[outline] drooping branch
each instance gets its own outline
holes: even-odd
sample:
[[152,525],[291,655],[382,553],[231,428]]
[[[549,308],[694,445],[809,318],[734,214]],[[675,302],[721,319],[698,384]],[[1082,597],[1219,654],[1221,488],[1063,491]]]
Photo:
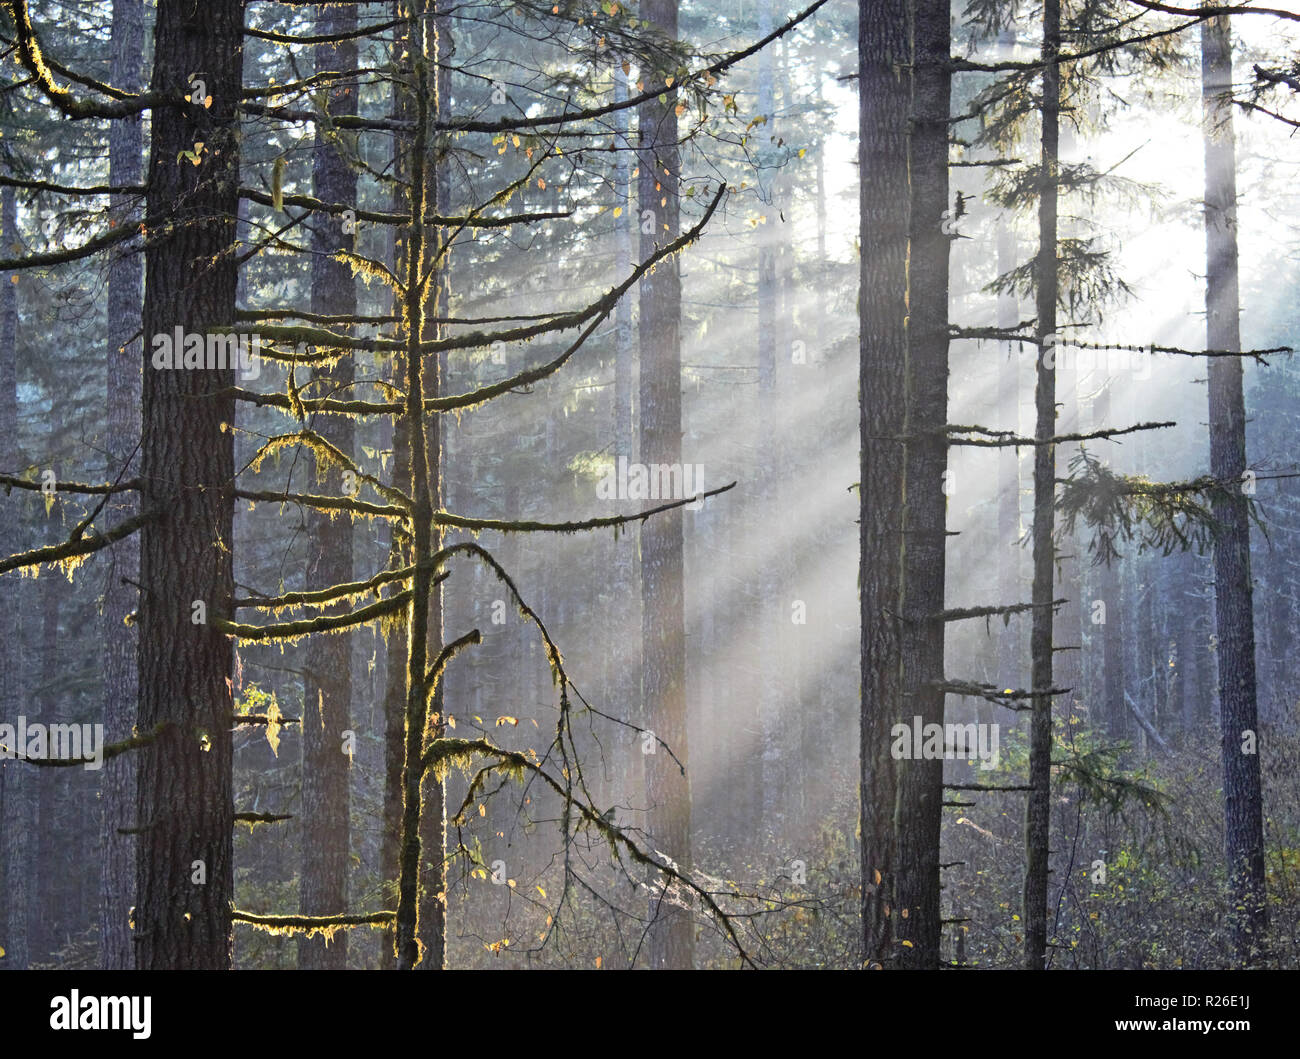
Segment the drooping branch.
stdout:
[[584,823],[600,832],[612,848],[622,847],[632,860],[663,875],[680,884],[693,893],[723,927],[742,961],[750,967],[756,966],[735,931],[730,915],[723,911],[711,893],[672,865],[647,853],[623,830],[606,821],[594,808],[574,798],[571,790],[523,754],[498,748],[486,739],[465,739],[444,737],[434,741],[422,758],[422,767],[426,770],[450,759],[479,755],[495,761],[497,769],[504,768],[530,773],[563,799],[567,809],[576,810]]
[[441,650],[437,658],[425,675],[426,693],[428,699],[432,700],[446,667],[455,656],[468,647],[482,643],[481,633],[477,628],[445,645]]

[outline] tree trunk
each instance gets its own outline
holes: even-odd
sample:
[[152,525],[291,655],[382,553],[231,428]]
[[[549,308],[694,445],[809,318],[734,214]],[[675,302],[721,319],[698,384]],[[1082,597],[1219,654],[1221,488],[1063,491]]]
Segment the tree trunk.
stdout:
[[[422,777],[423,812],[421,822],[422,874],[419,896],[419,939],[423,957],[418,966],[420,970],[440,970],[446,966],[446,783],[431,770]],[[432,121],[444,117],[442,107],[450,104],[450,71],[442,62],[451,54],[450,21],[441,11],[441,0],[430,0],[427,11],[433,22],[424,53],[431,68],[429,110]],[[430,500],[434,511],[443,507],[443,483],[445,416],[436,416],[430,424],[427,438]],[[428,174],[427,210],[449,215],[448,167],[441,143],[431,144]],[[429,657],[436,658],[443,645],[444,612],[442,584],[430,585],[428,644]],[[430,283],[433,291],[427,314],[435,319],[449,314],[449,265],[445,258]],[[442,394],[442,372],[438,354],[429,356],[424,371],[424,389],[430,399]],[[440,681],[429,700],[429,710],[440,718],[432,728],[434,738],[445,735],[445,684]],[[426,339],[443,338],[443,325],[431,321],[423,326]],[[445,546],[445,533],[435,526],[429,548],[435,552]],[[439,230],[435,236],[439,241],[446,237],[446,230]]]
[[[1026,969],[1042,970],[1046,961],[1050,823],[1050,783],[1053,701],[1048,691],[1053,683],[1053,621],[1054,555],[1053,535],[1056,467],[1055,446],[1040,444],[1034,450],[1033,570],[1031,636],[1031,704],[1028,791],[1025,818],[1026,867],[1023,894],[1025,941],[1024,957]],[[1035,269],[1037,333],[1040,342],[1035,396],[1036,418],[1035,436],[1042,440],[1056,433],[1055,368],[1047,355],[1049,336],[1055,337],[1057,301],[1057,239],[1060,66],[1054,61],[1060,50],[1061,26],[1060,0],[1044,0],[1042,56],[1045,63],[1042,78],[1039,226],[1039,244]]]
[[[943,724],[945,695],[938,686],[944,679],[944,620],[947,478],[948,298],[949,239],[945,222],[948,205],[948,149],[951,75],[948,68],[951,40],[949,0],[916,0],[913,9],[912,133],[909,146],[911,182],[905,423],[904,537],[900,651],[904,720],[920,716],[922,725]],[[930,969],[939,965],[941,932],[939,858],[943,792],[943,759],[906,760],[900,764],[896,816],[898,831],[898,911],[897,934],[907,944],[899,954],[899,967]]]
[[[399,847],[402,823],[404,737],[407,667],[407,618],[402,613],[391,627],[386,640],[386,674],[384,702],[385,728],[384,752],[385,774],[380,866],[387,908],[395,904],[400,861]],[[398,416],[393,426],[393,487],[411,495],[409,422],[406,416]],[[408,567],[413,561],[409,546],[398,537],[395,525],[390,532],[390,569]],[[395,227],[392,231],[392,255],[390,266],[395,275],[400,275],[407,242],[405,229]],[[411,42],[404,23],[396,29],[399,39],[394,48],[400,63],[410,67]],[[386,943],[381,949],[381,969],[393,969],[398,965],[395,934],[386,934]],[[393,117],[400,119],[410,119],[410,100],[399,84],[394,89]],[[391,382],[400,389],[404,386],[405,364],[402,353],[394,353],[390,360]],[[398,214],[409,205],[405,186],[395,184],[392,193],[392,211]],[[392,17],[401,19],[403,8],[401,2],[393,2]],[[399,316],[403,308],[395,294],[391,312]]]
[[[1239,960],[1249,964],[1259,952],[1267,926],[1256,692],[1256,675],[1248,507],[1239,485],[1247,468],[1241,362],[1235,357],[1209,358],[1209,414],[1211,475],[1231,493],[1214,495],[1212,513],[1222,527],[1214,546],[1215,603],[1225,808],[1225,843],[1233,906],[1241,911],[1233,917],[1234,942]],[[1202,25],[1202,75],[1205,130],[1207,286],[1207,349],[1240,351],[1235,146],[1231,102],[1224,98],[1232,88],[1232,57],[1230,19],[1222,14]]]
[[[27,907],[30,823],[30,809],[37,780],[36,770],[12,759],[0,760],[2,781],[0,807],[0,913],[7,964],[17,969],[27,969],[29,961],[29,923]],[[23,466],[19,444],[16,352],[18,328],[18,273],[0,274],[0,463],[11,468]],[[12,703],[26,703],[21,624],[23,585],[19,571],[0,576],[0,685]],[[15,189],[11,187],[0,188],[0,246],[15,254],[19,243]],[[16,548],[19,540],[20,506],[11,500],[0,505],[0,538]]]
[[[1101,631],[1103,671],[1099,714],[1109,739],[1116,740],[1126,738],[1129,729],[1128,712],[1122,699],[1125,687],[1124,654],[1124,610],[1121,605],[1120,560],[1116,559],[1110,563],[1103,565],[1098,572],[1098,596],[1105,605],[1105,623]],[[1111,428],[1111,380],[1106,380],[1095,404],[1094,430]],[[1183,652],[1180,646],[1180,670]]]
[[[639,702],[640,602],[637,581],[637,531],[619,532],[615,542],[614,583],[613,596],[617,610],[616,623],[621,648],[613,676],[614,715],[636,725],[644,723]],[[629,464],[635,460],[634,392],[637,385],[636,343],[633,327],[633,296],[629,291],[616,306],[616,347],[614,416],[615,460],[626,459]],[[615,221],[615,276],[620,281],[630,275],[633,265],[632,219],[636,214],[632,176],[634,159],[631,153],[630,109],[621,109],[614,114],[616,142],[615,188],[622,211]],[[623,729],[616,744],[615,761],[625,780],[617,792],[617,799],[628,805],[639,803],[644,786],[641,743],[634,729]],[[619,64],[614,71],[614,94],[616,102],[626,102],[629,96],[629,80]],[[636,505],[624,504],[629,510]]]
[[894,941],[898,856],[894,825],[899,763],[891,757],[891,727],[902,720],[903,706],[899,686],[899,632],[897,624],[903,543],[899,521],[903,492],[903,458],[899,444],[884,439],[902,436],[905,385],[909,192],[907,147],[910,83],[903,72],[910,56],[907,0],[861,0],[859,21],[860,311],[860,603],[861,633],[860,814],[864,960],[870,967],[892,966],[898,950]]
[[[302,915],[340,914],[346,910],[349,855],[349,758],[343,751],[343,732],[351,729],[351,635],[312,636],[307,646],[302,715],[302,858],[298,902]],[[357,296],[350,267],[330,257],[337,249],[353,247],[353,237],[335,217],[318,213],[313,221],[311,312],[345,316],[356,312]],[[353,580],[353,528],[348,518],[332,518],[312,508],[306,515],[308,537],[307,588],[323,588]],[[313,160],[313,195],[326,203],[356,204],[357,176],[323,128],[317,128]],[[312,969],[344,969],[347,964],[347,931],[328,942],[322,936],[298,938],[298,967]],[[355,371],[353,359],[345,356],[334,364],[312,370],[312,396],[348,398]],[[356,69],[358,50],[355,40],[315,46],[316,72]],[[315,429],[347,456],[353,453],[355,429],[350,416],[317,416]],[[323,34],[345,34],[358,26],[355,4],[326,7],[318,30]],[[331,116],[357,113],[356,86],[348,85],[330,90],[328,104]],[[338,469],[317,467],[319,487],[325,495],[343,495],[343,479]],[[320,613],[346,613],[346,603]]]
[[[142,345],[137,338],[141,323],[143,263],[134,244],[116,254],[108,272],[107,347],[107,481],[135,477],[140,418]],[[131,969],[136,961],[128,919],[134,892],[134,837],[119,832],[135,825],[136,764],[133,755],[125,755],[100,773],[103,818],[103,840],[99,927],[101,966],[110,970]],[[112,743],[129,737],[137,718],[137,645],[134,626],[127,618],[138,607],[139,540],[133,535],[113,546],[102,612],[104,636],[104,739]],[[128,92],[138,92],[143,86],[144,6],[141,0],[114,0],[111,44],[113,69],[110,82]],[[109,128],[109,184],[121,186],[141,183],[143,172],[143,129],[139,115],[112,122]],[[127,491],[105,505],[112,523],[137,515],[137,497]],[[117,196],[111,202],[118,224],[135,223],[134,196]]]
[[[647,724],[685,766],[688,761],[686,706],[682,512],[679,507],[641,524],[642,622],[642,694]],[[679,257],[661,262],[641,283],[639,335],[641,358],[640,394],[641,460],[647,464],[681,465],[681,360],[679,339],[681,292]],[[643,217],[649,212],[654,230],[642,236],[641,258],[652,256],[656,246],[679,236],[679,158],[675,90],[668,89],[665,104],[655,100],[640,105],[639,202]],[[645,758],[650,830],[656,847],[689,872],[691,849],[689,780],[662,746]],[[651,912],[658,920],[650,929],[650,965],[662,969],[690,969],[694,958],[694,923],[689,912],[651,897]],[[644,0],[640,14],[669,39],[678,39],[678,0]],[[676,76],[676,70],[647,71],[647,80]]]
[[[142,508],[156,516],[142,531],[139,642],[140,727],[146,733],[162,726],[157,741],[140,756],[135,927],[137,966],[142,969],[228,969],[231,963],[232,835],[231,642],[211,621],[228,610],[234,592],[231,560],[234,400],[224,394],[235,382],[233,369],[153,369],[146,348],[143,385]],[[226,329],[232,324],[236,288],[235,235],[239,165],[236,110],[241,88],[243,4],[237,0],[211,0],[203,5],[160,4],[157,17],[153,92],[189,94],[191,76],[202,77],[213,104],[158,107],[153,114],[146,219],[151,241],[146,252],[145,337]],[[198,166],[180,156],[203,143]],[[196,600],[207,608],[207,623],[197,623]]]
[[[429,129],[438,107],[437,56],[436,5],[417,3],[409,10],[407,26],[412,66],[414,136],[409,157],[410,223],[406,234],[402,326],[406,343],[406,404],[404,414],[410,439],[412,519],[415,557],[422,560],[436,553],[442,536],[432,519],[440,504],[440,458],[438,421],[427,423],[424,401],[439,393],[439,357],[424,358],[420,346],[426,339],[426,315],[440,315],[441,284],[431,280],[427,308],[420,281],[430,264],[424,218],[436,208],[436,145],[429,143]],[[440,647],[441,607],[432,569],[418,563],[412,578],[412,597],[408,613],[406,703],[403,734],[402,811],[396,939],[398,969],[441,968],[445,961],[443,871],[443,849],[429,842],[429,813],[441,835],[445,810],[442,783],[425,782],[422,761],[427,719],[439,706],[429,695],[429,658]],[[436,739],[444,728],[441,723],[430,726],[430,734]],[[422,890],[431,895],[433,901],[421,901]]]
[[[762,546],[757,558],[759,573],[754,609],[759,724],[761,735],[759,829],[760,840],[783,835],[784,804],[790,795],[783,773],[785,750],[782,728],[780,687],[785,671],[779,662],[777,578],[781,551]],[[762,204],[763,222],[758,227],[757,295],[758,313],[757,352],[758,411],[753,422],[756,489],[755,525],[777,509],[776,485],[779,442],[775,393],[776,352],[778,341],[778,284],[777,275],[779,214],[775,204],[775,180],[769,180],[759,192],[767,198]],[[758,113],[766,119],[764,138],[775,144],[774,44],[763,49],[758,56]],[[773,29],[773,0],[761,0],[758,13],[758,35],[765,38]]]

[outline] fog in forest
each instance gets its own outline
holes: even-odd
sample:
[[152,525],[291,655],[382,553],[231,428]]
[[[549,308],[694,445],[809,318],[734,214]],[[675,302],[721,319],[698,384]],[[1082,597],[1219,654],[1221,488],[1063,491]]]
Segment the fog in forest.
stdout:
[[[964,966],[1081,969],[1296,966],[1300,869],[1295,567],[1299,560],[1300,345],[1299,14],[1204,17],[1135,0],[951,3],[836,0],[799,6],[769,0],[288,4],[215,0],[192,26],[141,0],[75,3],[5,4],[0,129],[0,556],[0,822],[0,967],[513,968]],[[1250,689],[1221,628],[1232,526],[1250,546],[1233,619],[1254,645]],[[1211,459],[1211,386],[1229,397],[1240,367],[1245,470],[1224,481],[1236,435]],[[1035,454],[1048,436],[1052,552],[1035,579]],[[1054,328],[1042,316],[1044,200],[1054,207]],[[1044,25],[1059,33],[1058,112],[1045,110]],[[1206,235],[1222,186],[1206,175],[1235,178],[1235,215]],[[1216,86],[1203,34],[1230,42],[1230,80]],[[876,611],[859,572],[864,555],[887,574]],[[1056,415],[1046,434],[1035,392],[1050,375]],[[1239,309],[1239,342],[1222,350],[1212,336]],[[1060,132],[1047,181],[1041,155],[1047,123]],[[1030,652],[1037,613],[1050,613],[1045,651]],[[887,109],[890,69],[908,113]],[[1025,818],[1037,794],[1047,841]],[[910,31],[918,59],[889,53]]]

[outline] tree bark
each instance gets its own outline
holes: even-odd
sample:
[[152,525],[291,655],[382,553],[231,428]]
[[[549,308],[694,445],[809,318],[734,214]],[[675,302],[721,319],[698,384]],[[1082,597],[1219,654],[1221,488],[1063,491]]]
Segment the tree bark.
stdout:
[[898,859],[895,819],[899,764],[891,756],[891,728],[904,718],[899,682],[899,608],[903,543],[899,518],[903,494],[903,460],[900,445],[888,439],[902,436],[905,386],[909,193],[907,141],[910,91],[908,6],[906,0],[861,0],[859,11],[860,312],[859,389],[860,417],[860,609],[861,631],[860,815],[864,961],[870,967],[892,966],[899,948],[894,939]]
[[[647,724],[684,765],[688,762],[685,657],[682,512],[679,507],[641,524],[642,624],[642,696]],[[678,257],[663,261],[641,281],[639,331],[641,460],[647,464],[681,465],[681,364],[680,341],[681,285]],[[643,217],[649,210],[653,231],[642,235],[641,258],[652,256],[655,246],[675,239],[679,233],[679,151],[674,89],[666,90],[667,103],[652,100],[640,106],[639,202]],[[646,755],[646,778],[650,831],[657,847],[688,872],[691,864],[691,814],[689,780],[661,746],[656,754]],[[652,897],[649,957],[652,968],[689,970],[694,960],[694,923],[689,912]],[[678,0],[644,0],[640,15],[672,41],[678,37]],[[676,70],[648,71],[647,80],[676,76]]]
[[[312,636],[306,654],[302,716],[302,860],[299,890],[299,908],[303,915],[342,914],[347,908],[347,882],[350,846],[349,805],[350,758],[343,752],[343,732],[351,729],[351,636]],[[355,239],[337,218],[319,213],[313,221],[311,312],[350,316],[357,308],[355,284],[349,266],[330,257],[339,248],[352,248]],[[321,588],[353,580],[353,530],[350,521],[310,509],[306,517],[308,537],[307,588]],[[313,195],[326,203],[357,204],[357,175],[325,128],[317,127],[313,159]],[[343,969],[347,966],[348,938],[345,930],[328,943],[324,937],[298,938],[298,966],[309,969]],[[349,356],[312,371],[312,396],[349,398],[356,367]],[[318,44],[314,50],[316,72],[355,70],[359,51],[355,40]],[[343,416],[318,416],[315,429],[347,456],[353,453],[355,434],[353,419]],[[317,28],[321,34],[343,34],[357,28],[356,4],[341,4],[325,8]],[[328,100],[330,115],[354,115],[357,111],[357,86],[348,84],[331,88]],[[325,495],[343,494],[343,477],[337,468],[317,468],[317,479]],[[349,608],[344,604],[321,613],[343,613]]]
[[[140,421],[142,344],[137,337],[141,323],[143,263],[134,242],[119,250],[109,266],[107,302],[107,481],[136,475]],[[100,775],[103,816],[103,845],[99,921],[101,966],[111,970],[131,969],[136,961],[129,922],[134,892],[134,837],[120,832],[135,825],[136,762],[133,755],[125,755]],[[136,719],[138,693],[135,626],[127,621],[139,604],[140,542],[134,535],[113,546],[103,605],[105,740],[112,743],[129,737]],[[111,83],[130,93],[143,88],[144,6],[141,0],[114,0],[111,38],[112,62]],[[139,115],[112,122],[109,128],[109,184],[119,186],[140,184],[143,173],[143,128]],[[113,524],[138,514],[138,498],[129,491],[113,498],[105,507]],[[133,196],[115,196],[110,204],[118,224],[136,223]]]
[[[922,725],[943,724],[945,695],[938,687],[944,679],[944,621],[947,482],[947,426],[949,239],[945,223],[948,206],[948,151],[951,75],[948,69],[951,41],[949,0],[915,0],[913,8],[913,71],[911,137],[908,151],[910,178],[907,356],[904,435],[903,574],[900,637],[901,679],[904,720],[920,716]],[[943,794],[943,759],[900,761],[896,816],[898,833],[897,934],[903,945],[898,957],[899,967],[930,969],[939,965],[941,936],[939,852]]]
[[[211,618],[228,611],[234,591],[231,560],[234,402],[225,392],[234,385],[234,369],[154,370],[146,348],[143,380],[142,509],[157,514],[142,532],[139,647],[140,728],[161,733],[139,759],[135,933],[138,969],[228,969],[232,962],[232,642],[214,628]],[[231,326],[236,290],[235,233],[240,165],[236,110],[241,90],[243,4],[238,0],[210,0],[202,5],[161,4],[157,12],[153,92],[189,95],[192,76],[201,78],[212,105],[162,106],[153,112],[146,218],[148,232],[143,332],[147,339],[181,327],[191,335]],[[196,623],[195,600],[206,605],[208,623]],[[196,166],[182,152],[202,150]]]
[[[1052,683],[1053,679],[1053,649],[1054,529],[1056,458],[1054,445],[1036,445],[1034,453],[1033,571],[1031,641],[1031,701],[1028,791],[1025,818],[1026,867],[1023,894],[1025,940],[1024,959],[1027,970],[1042,970],[1046,962],[1050,824],[1050,776],[1053,715]],[[1040,341],[1035,396],[1037,439],[1052,437],[1056,431],[1056,397],[1055,370],[1048,352],[1048,336],[1055,336],[1058,280],[1057,243],[1060,66],[1054,61],[1061,48],[1061,0],[1044,0],[1042,56],[1045,63],[1042,76],[1039,225],[1039,244],[1035,268],[1037,332]]]
[[[1225,810],[1225,845],[1233,906],[1241,911],[1231,917],[1237,958],[1248,965],[1259,953],[1268,924],[1265,885],[1255,654],[1248,506],[1239,484],[1247,467],[1241,361],[1233,357],[1215,357],[1208,364],[1211,475],[1231,490],[1229,495],[1215,493],[1211,512],[1222,527],[1214,546],[1215,603]],[[1205,192],[1207,349],[1240,350],[1235,145],[1231,102],[1225,98],[1233,87],[1230,18],[1222,14],[1204,23],[1201,30],[1206,188]]]

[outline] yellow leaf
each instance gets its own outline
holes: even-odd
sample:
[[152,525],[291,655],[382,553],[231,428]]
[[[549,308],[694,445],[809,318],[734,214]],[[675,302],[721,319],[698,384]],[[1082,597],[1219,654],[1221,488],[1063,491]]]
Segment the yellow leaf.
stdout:
[[270,705],[267,710],[267,721],[266,732],[268,741],[274,756],[278,757],[278,747],[280,742],[279,733],[283,725],[280,724],[281,712],[274,692],[272,692]]
[[914,947],[912,942],[905,940],[901,943],[905,947],[910,948]]
[[542,886],[539,883],[536,888],[542,897],[546,899],[547,895],[546,892]]
[[623,207],[619,206],[614,208],[613,214],[616,218],[622,215],[623,211]]
[[507,879],[507,885],[512,889],[516,888],[516,880],[512,879]]
[[478,809],[480,817],[485,817],[486,815],[485,807],[481,802],[478,806]]

